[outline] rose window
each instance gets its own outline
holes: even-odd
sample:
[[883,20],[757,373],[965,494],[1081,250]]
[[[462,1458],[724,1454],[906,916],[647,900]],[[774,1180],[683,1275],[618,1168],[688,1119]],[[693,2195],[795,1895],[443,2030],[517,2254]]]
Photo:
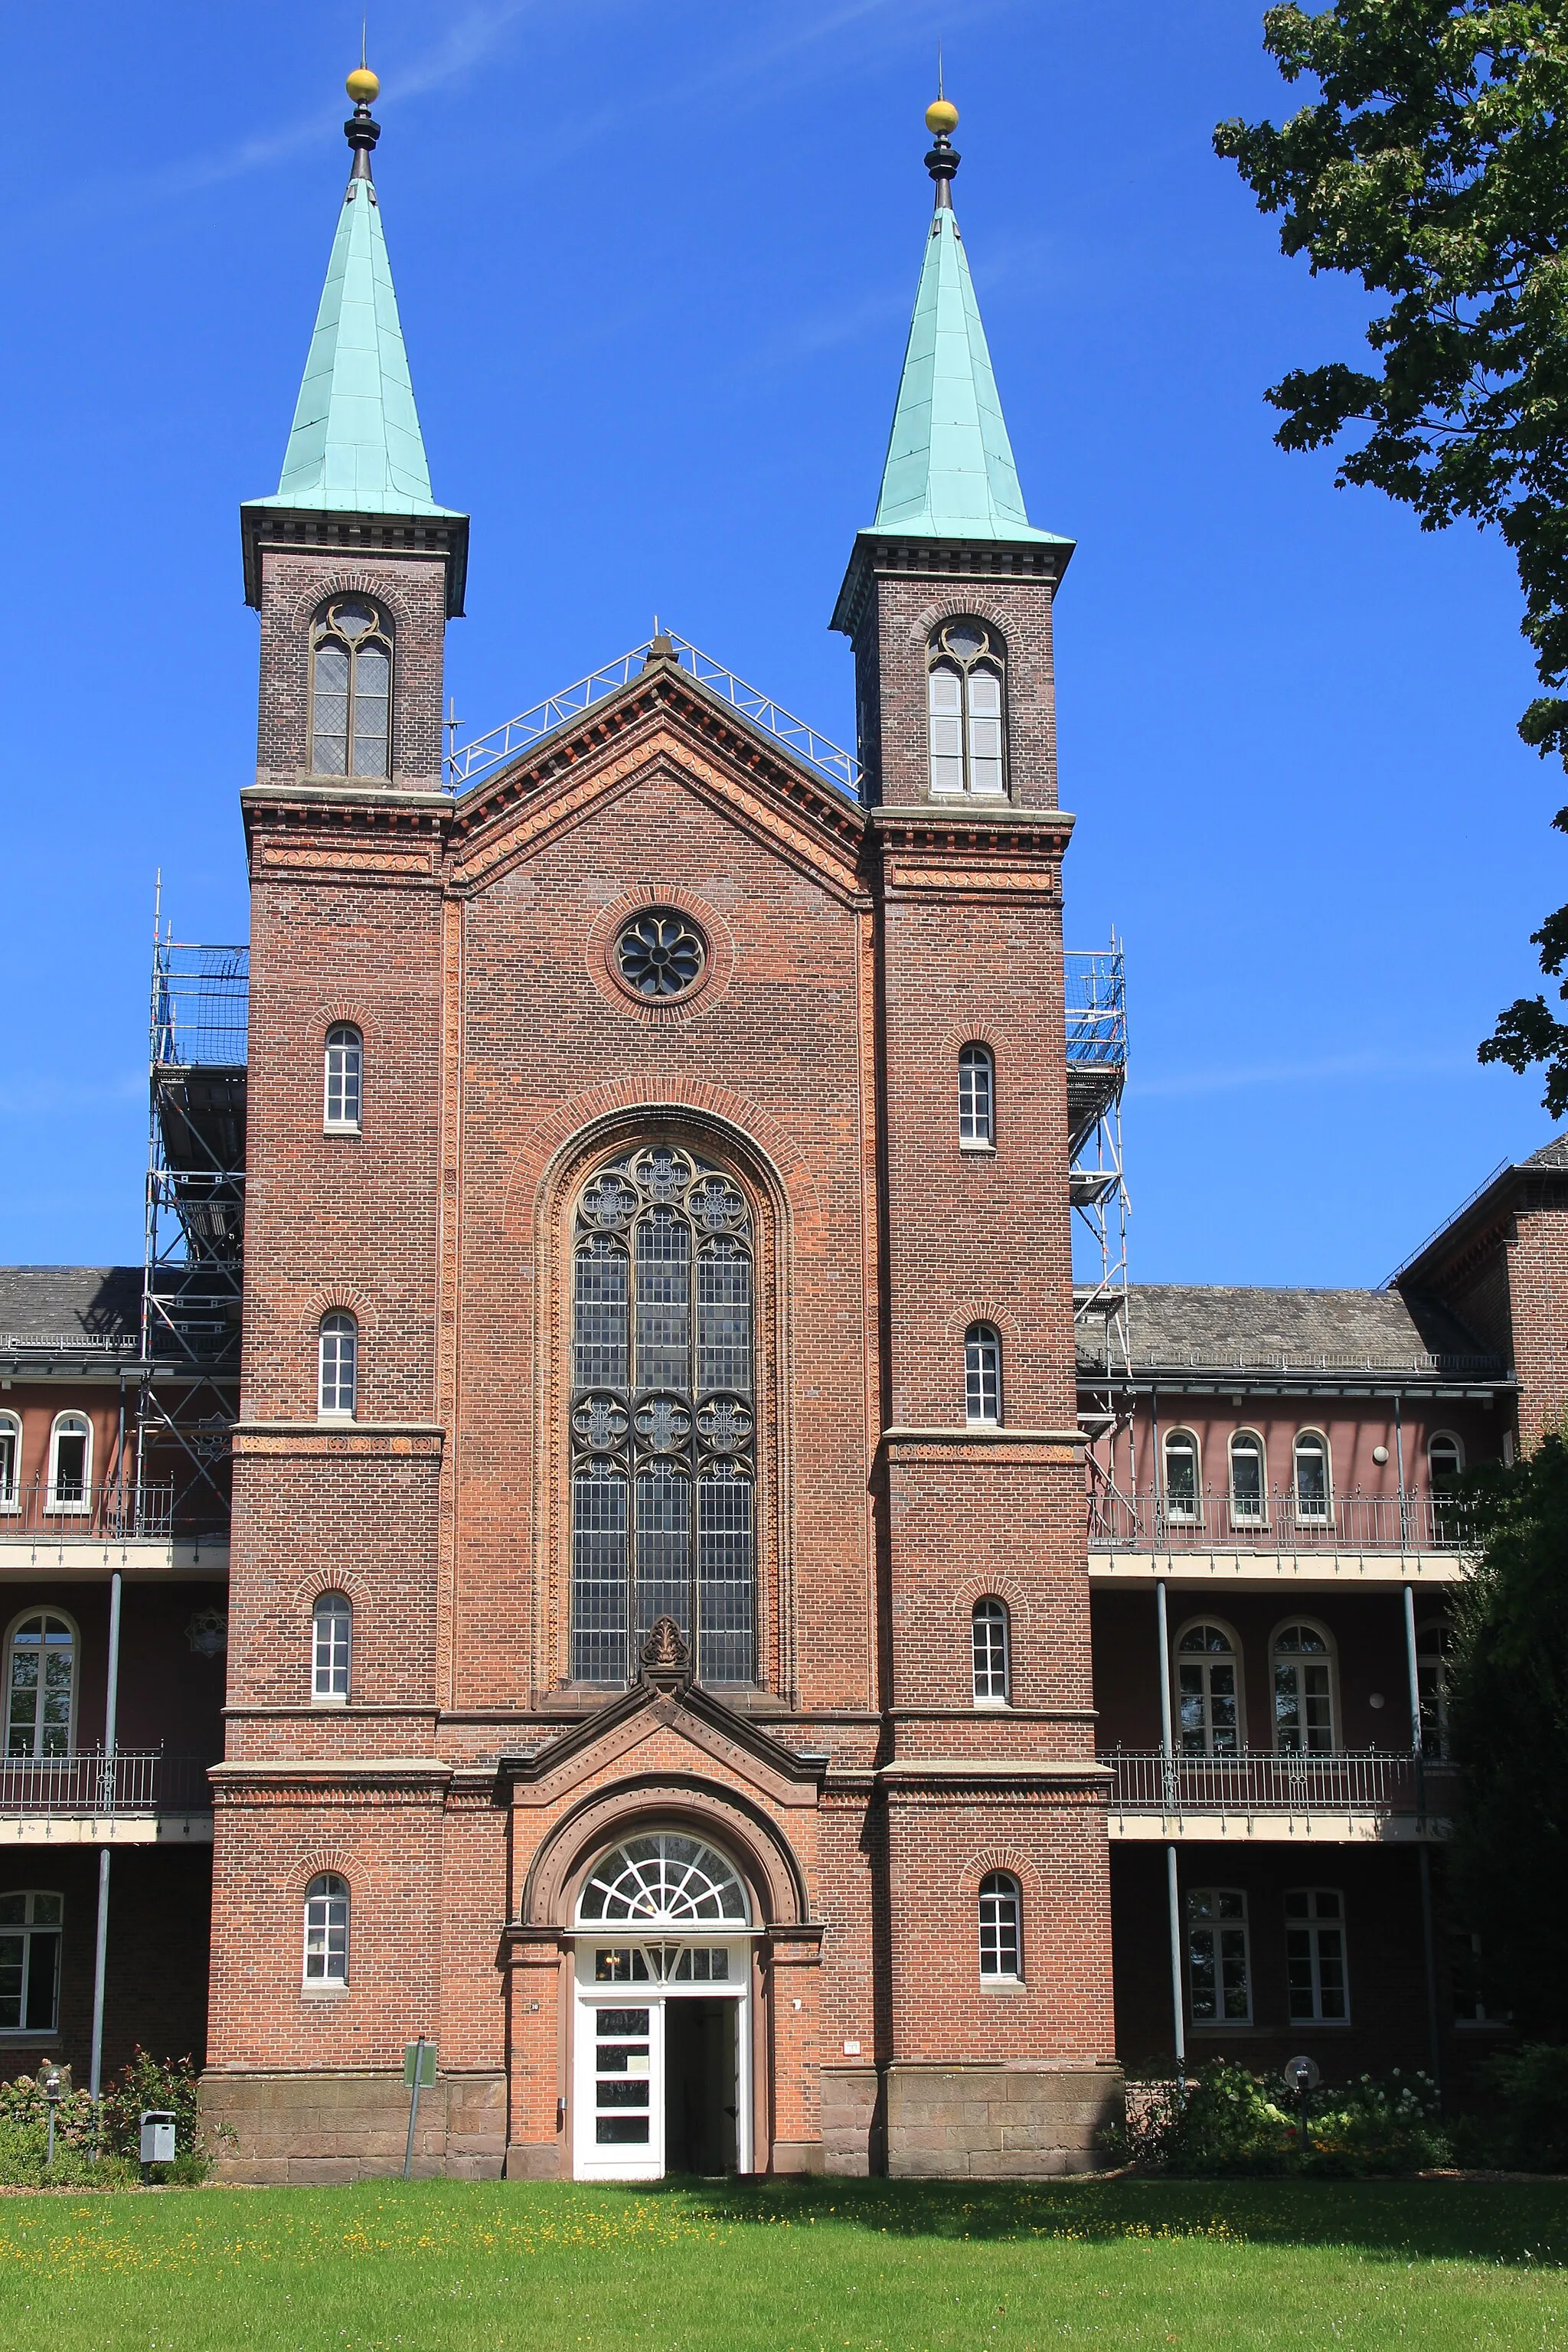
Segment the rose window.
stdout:
[[714,1848],[690,1836],[664,1832],[630,1838],[601,1856],[590,1872],[578,1904],[578,1921],[631,1923],[648,1926],[748,1925],[751,1914],[745,1889],[731,1864]]
[[669,909],[652,909],[625,925],[616,943],[616,961],[622,978],[638,995],[652,1001],[664,1001],[687,993],[701,977],[707,959],[706,945],[700,932],[687,919]]

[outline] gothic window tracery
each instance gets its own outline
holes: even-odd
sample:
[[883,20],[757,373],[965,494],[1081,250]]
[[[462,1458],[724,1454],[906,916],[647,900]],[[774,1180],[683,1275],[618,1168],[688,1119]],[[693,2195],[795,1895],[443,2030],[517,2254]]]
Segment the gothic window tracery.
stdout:
[[571,1429],[573,1462],[573,1677],[589,1683],[624,1685],[657,1618],[669,1615],[693,1651],[700,1681],[745,1683],[755,1678],[755,1412],[753,1400],[753,1236],[745,1194],[727,1172],[671,1144],[640,1145],[593,1176],[578,1199],[574,1249]]
[[315,775],[385,779],[390,772],[392,633],[381,608],[363,597],[334,598],[317,616],[310,632],[310,772]]
[[965,618],[949,621],[932,633],[928,647],[928,718],[931,791],[938,796],[1005,797],[1004,706],[1005,647],[999,634],[976,619]]

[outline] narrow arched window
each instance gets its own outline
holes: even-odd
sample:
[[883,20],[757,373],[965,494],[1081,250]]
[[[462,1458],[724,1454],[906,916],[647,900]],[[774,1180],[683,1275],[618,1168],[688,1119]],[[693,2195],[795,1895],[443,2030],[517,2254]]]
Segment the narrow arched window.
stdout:
[[638,1146],[595,1173],[578,1199],[574,1245],[571,1423],[573,1507],[573,1675],[581,1682],[623,1684],[637,1675],[640,1649],[659,1618],[672,1619],[705,1684],[749,1683],[756,1678],[756,1454],[753,1358],[754,1264],[751,1210],[740,1185],[724,1171],[672,1143]]
[[351,1024],[338,1024],[328,1031],[325,1044],[323,1121],[325,1129],[360,1131],[363,1044],[360,1031]]
[[0,2034],[51,2035],[58,2030],[60,1947],[64,1897],[58,1892],[20,1890],[0,1894]]
[[22,1759],[64,1756],[71,1752],[78,1641],[75,1627],[63,1612],[50,1610],[29,1612],[15,1622],[9,1637],[6,1673],[5,1751],[8,1757]]
[[994,1596],[976,1601],[972,1616],[973,1675],[973,1697],[976,1705],[1006,1704],[1010,1698],[1010,1619],[1005,1603]]
[[392,634],[382,608],[363,598],[351,596],[332,600],[318,615],[311,629],[311,772],[316,775],[385,779],[390,773]]
[[306,1890],[304,1915],[303,1980],[306,1988],[347,1984],[348,1980],[350,1892],[346,1879],[330,1871],[312,1877]]
[[1264,1527],[1268,1518],[1264,1445],[1261,1438],[1253,1432],[1237,1432],[1229,1443],[1230,1508],[1233,1524],[1238,1528]]
[[1200,1451],[1197,1437],[1190,1431],[1178,1430],[1168,1433],[1163,1443],[1166,1517],[1172,1523],[1192,1527],[1201,1522]]
[[1331,1481],[1329,1451],[1326,1439],[1318,1432],[1303,1432],[1297,1436],[1293,1450],[1295,1509],[1298,1522],[1308,1527],[1328,1526],[1331,1518]]
[[339,1591],[319,1595],[313,1609],[313,1699],[320,1704],[345,1704],[349,1696],[353,1613],[349,1598]]
[[932,634],[928,647],[928,718],[931,789],[937,796],[1005,797],[1005,646],[997,631],[976,620],[966,618],[948,622]]
[[1331,1751],[1335,1744],[1331,1654],[1327,1636],[1312,1624],[1298,1622],[1286,1625],[1276,1635],[1273,1646],[1276,1748],[1284,1753],[1319,1753]]
[[972,1042],[962,1048],[959,1058],[959,1138],[962,1149],[982,1150],[994,1147],[994,1059],[989,1047]]
[[91,1450],[91,1425],[81,1412],[69,1412],[58,1414],[51,1430],[47,1507],[49,1511],[68,1514],[86,1513],[90,1506]]
[[1001,1422],[1001,1350],[998,1334],[988,1323],[971,1324],[965,1335],[965,1416],[969,1424],[994,1424]]
[[1453,1492],[1464,1470],[1464,1454],[1462,1444],[1458,1436],[1450,1433],[1436,1433],[1429,1440],[1427,1449],[1430,1486],[1434,1496]]
[[0,1412],[0,1512],[14,1512],[20,1507],[21,1423],[16,1414]]
[[1240,1670],[1234,1639],[1227,1627],[1212,1621],[1187,1627],[1177,1638],[1176,1659],[1180,1746],[1184,1754],[1201,1758],[1237,1755],[1240,1746]]
[[1416,1628],[1416,1667],[1423,1751],[1430,1759],[1446,1760],[1448,1751],[1447,1688],[1448,1660],[1452,1640],[1452,1629],[1447,1619],[1435,1619]]
[[981,1880],[978,1905],[980,1976],[986,1980],[1017,1980],[1021,1975],[1021,1900],[1018,1882],[1008,1873],[993,1871]]
[[324,1416],[353,1416],[357,1405],[357,1325],[352,1314],[337,1311],[321,1319],[319,1340],[319,1412]]

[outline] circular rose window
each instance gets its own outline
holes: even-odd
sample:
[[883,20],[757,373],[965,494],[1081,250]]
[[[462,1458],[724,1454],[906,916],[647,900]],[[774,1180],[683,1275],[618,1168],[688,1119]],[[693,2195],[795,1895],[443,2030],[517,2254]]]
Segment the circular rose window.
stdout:
[[687,919],[673,910],[656,908],[637,916],[622,929],[616,943],[616,965],[625,983],[639,995],[649,1000],[668,1000],[686,993],[701,979],[707,960],[707,946],[701,935]]

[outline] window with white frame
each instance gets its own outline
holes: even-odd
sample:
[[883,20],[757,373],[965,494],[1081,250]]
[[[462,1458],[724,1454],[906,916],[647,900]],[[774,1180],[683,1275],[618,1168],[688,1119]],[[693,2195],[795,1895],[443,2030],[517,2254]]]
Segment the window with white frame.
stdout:
[[311,772],[318,776],[348,776],[385,779],[390,772],[392,642],[390,627],[379,608],[363,598],[351,596],[332,600],[318,615],[311,628]]
[[337,1024],[328,1030],[325,1045],[323,1122],[325,1129],[355,1132],[360,1131],[363,1070],[363,1041],[360,1031],[349,1024]]
[[1190,1431],[1178,1430],[1168,1433],[1163,1442],[1164,1498],[1166,1516],[1173,1523],[1196,1526],[1201,1518],[1200,1451],[1197,1437]]
[[1240,1748],[1240,1667],[1234,1640],[1228,1627],[1210,1620],[1186,1627],[1176,1642],[1176,1670],[1181,1752],[1193,1757],[1234,1756]]
[[1435,1495],[1451,1492],[1463,1474],[1465,1465],[1464,1451],[1461,1440],[1452,1433],[1440,1432],[1432,1434],[1427,1446],[1428,1469],[1431,1491]]
[[1326,1635],[1317,1625],[1296,1622],[1279,1629],[1273,1643],[1275,1748],[1282,1753],[1324,1753],[1335,1747],[1331,1651]]
[[948,622],[932,634],[929,646],[928,700],[931,790],[934,795],[1005,798],[1004,647],[998,633],[979,621],[966,618]]
[[345,1312],[335,1312],[321,1319],[319,1341],[319,1413],[323,1416],[353,1416],[356,1409],[357,1387],[357,1325],[353,1316]]
[[13,1624],[7,1643],[5,1753],[11,1759],[62,1758],[71,1753],[78,1636],[74,1624],[62,1612],[52,1609],[28,1612]]
[[58,1892],[17,1891],[0,1894],[0,2035],[27,2036],[52,2035],[58,2029],[63,1898]]
[[1331,1495],[1330,1461],[1327,1441],[1321,1433],[1302,1432],[1295,1439],[1293,1453],[1295,1511],[1299,1523],[1310,1526],[1328,1526],[1331,1517]]
[[987,1323],[972,1324],[965,1334],[965,1416],[969,1424],[995,1424],[1001,1422],[1001,1391],[1000,1381],[1001,1349],[998,1333]]
[[19,1419],[15,1413],[0,1412],[0,1511],[14,1512],[19,1508],[22,1431]]
[[1230,1481],[1229,1496],[1232,1523],[1238,1528],[1262,1528],[1267,1522],[1266,1454],[1263,1441],[1256,1432],[1241,1431],[1231,1437],[1228,1451]]
[[313,1606],[313,1699],[320,1704],[345,1704],[349,1697],[353,1615],[351,1601],[342,1592],[333,1591],[319,1595]]
[[991,1872],[981,1882],[978,1906],[980,1974],[983,1979],[993,1981],[1017,1980],[1021,1975],[1021,1899],[1018,1881],[1006,1872]]
[[1313,1888],[1289,1891],[1285,1896],[1289,2011],[1291,2022],[1348,2022],[1350,2015],[1342,1897],[1338,1890]]
[[978,1042],[964,1045],[959,1055],[959,1138],[962,1150],[986,1150],[994,1147],[994,1059],[990,1049]]
[[996,1597],[984,1597],[974,1603],[972,1614],[973,1673],[973,1699],[977,1705],[1006,1705],[1010,1696],[1010,1630],[1007,1606]]
[[1186,1898],[1187,1946],[1190,2016],[1194,2024],[1248,2025],[1252,2019],[1252,1994],[1247,1897],[1243,1891],[1222,1888],[1189,1889]]
[[306,1988],[346,1985],[348,1979],[350,1892],[347,1881],[339,1874],[328,1872],[313,1876],[306,1890],[304,1915],[303,1979]]
[[1423,1753],[1429,1758],[1443,1761],[1448,1754],[1447,1696],[1447,1666],[1453,1631],[1447,1620],[1439,1618],[1427,1621],[1416,1628],[1416,1669]]
[[69,1411],[57,1415],[51,1431],[47,1507],[49,1511],[68,1514],[85,1513],[90,1508],[91,1426],[85,1414]]

